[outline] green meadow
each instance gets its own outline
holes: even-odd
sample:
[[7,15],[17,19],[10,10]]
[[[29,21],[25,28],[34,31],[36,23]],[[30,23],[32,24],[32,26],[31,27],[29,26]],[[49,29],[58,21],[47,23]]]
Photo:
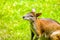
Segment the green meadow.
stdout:
[[38,17],[40,18],[50,18],[55,20],[59,22],[60,24],[60,0],[0,0],[0,40],[30,40],[31,35],[30,32],[30,26],[29,21],[25,20],[24,21],[22,17],[26,14],[32,10],[32,8],[35,8],[36,9],[36,13],[41,12],[42,14],[42,15]]

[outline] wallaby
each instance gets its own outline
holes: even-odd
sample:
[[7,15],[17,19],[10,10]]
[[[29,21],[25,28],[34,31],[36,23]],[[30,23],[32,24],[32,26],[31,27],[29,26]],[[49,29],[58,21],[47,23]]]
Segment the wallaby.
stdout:
[[[23,16],[23,19],[28,20],[30,21],[31,27],[30,26],[31,30],[31,40],[33,40],[34,35],[35,33],[36,37],[34,40],[39,40],[37,39],[43,35],[45,35],[52,40],[60,40],[60,24],[57,22],[53,20],[48,18],[49,19],[45,18],[42,18],[38,19],[40,18],[36,18],[42,14],[43,13],[35,13],[35,10],[32,10],[32,11],[27,14],[28,15]],[[54,38],[55,36],[56,38],[57,39]],[[58,30],[59,30],[59,31],[58,32]],[[57,32],[57,33],[56,34],[56,32]]]

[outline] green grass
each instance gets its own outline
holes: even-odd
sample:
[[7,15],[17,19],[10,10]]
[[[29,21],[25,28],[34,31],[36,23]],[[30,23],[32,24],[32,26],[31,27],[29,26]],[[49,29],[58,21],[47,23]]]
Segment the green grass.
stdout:
[[30,35],[31,37],[30,32],[30,26],[28,25],[30,25],[28,21],[22,19],[22,16],[26,14],[28,13],[26,12],[30,12],[32,8],[35,8],[36,10],[36,12],[42,12],[42,16],[41,14],[40,18],[50,18],[55,20],[59,22],[60,22],[60,0],[0,0],[0,40],[30,40]]

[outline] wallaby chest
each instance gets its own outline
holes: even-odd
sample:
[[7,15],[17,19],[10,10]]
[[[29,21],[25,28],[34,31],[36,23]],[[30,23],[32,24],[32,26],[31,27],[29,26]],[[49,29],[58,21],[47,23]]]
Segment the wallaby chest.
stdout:
[[36,27],[36,23],[31,23],[31,28],[32,32],[36,33],[37,28]]

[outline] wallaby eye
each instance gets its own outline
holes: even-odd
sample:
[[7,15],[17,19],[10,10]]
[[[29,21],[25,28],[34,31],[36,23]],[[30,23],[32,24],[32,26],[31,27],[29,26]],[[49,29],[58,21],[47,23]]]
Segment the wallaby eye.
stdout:
[[29,16],[32,17],[34,16]]

